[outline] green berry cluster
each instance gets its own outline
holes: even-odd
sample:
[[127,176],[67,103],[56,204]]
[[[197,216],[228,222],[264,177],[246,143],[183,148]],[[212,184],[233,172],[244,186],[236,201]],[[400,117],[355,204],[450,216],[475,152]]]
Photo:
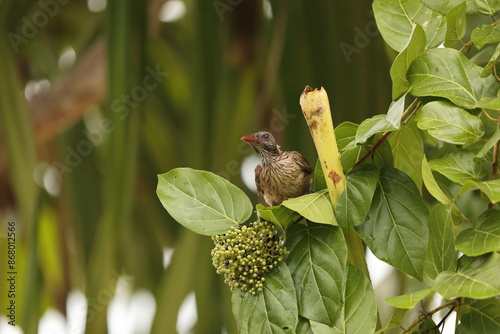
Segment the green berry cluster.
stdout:
[[265,221],[259,221],[233,227],[225,234],[211,237],[214,240],[215,246],[211,253],[214,267],[217,269],[217,274],[225,274],[225,282],[230,286],[232,290],[236,287],[255,295],[263,289],[265,279],[262,274],[268,272],[282,260],[284,255],[288,254],[287,250],[281,246],[277,233],[271,224]]

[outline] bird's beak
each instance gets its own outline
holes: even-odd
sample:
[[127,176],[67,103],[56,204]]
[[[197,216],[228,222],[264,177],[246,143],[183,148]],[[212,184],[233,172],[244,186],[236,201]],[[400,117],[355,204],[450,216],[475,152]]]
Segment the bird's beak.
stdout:
[[259,138],[255,137],[257,136],[251,135],[246,135],[242,137],[241,140],[249,143],[258,143],[260,142]]

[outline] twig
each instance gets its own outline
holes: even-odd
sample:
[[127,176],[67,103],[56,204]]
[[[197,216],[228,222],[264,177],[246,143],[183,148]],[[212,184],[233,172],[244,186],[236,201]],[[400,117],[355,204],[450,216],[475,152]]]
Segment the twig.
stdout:
[[392,132],[393,131],[386,131],[382,136],[370,149],[367,153],[356,162],[354,166],[356,166],[362,163],[379,147]]
[[435,328],[437,328],[442,325],[443,325],[446,319],[452,312],[457,306],[461,305],[461,298],[457,298],[448,303],[442,305],[418,317],[408,328],[404,329],[403,334],[405,334],[412,333],[414,328],[415,328],[421,324],[428,318],[432,316],[434,314],[446,308],[451,307],[451,308]]

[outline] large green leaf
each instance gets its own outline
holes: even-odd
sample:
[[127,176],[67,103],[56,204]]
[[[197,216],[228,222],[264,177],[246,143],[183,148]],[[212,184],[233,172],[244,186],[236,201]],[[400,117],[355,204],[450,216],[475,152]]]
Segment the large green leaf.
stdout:
[[349,264],[348,268],[347,279],[344,298],[345,302],[343,315],[344,329],[344,333],[348,334],[355,333],[374,333],[377,323],[377,308],[374,291],[370,281],[363,272],[363,271],[356,267]]
[[425,5],[431,9],[440,13],[443,15],[447,15],[450,10],[460,4],[460,3],[465,0],[422,0],[422,1]]
[[426,157],[424,155],[422,162],[422,177],[426,188],[433,197],[443,204],[447,204],[451,203],[451,199],[444,193],[437,183],[432,172]]
[[470,61],[463,53],[457,50],[445,48],[427,50],[415,59],[410,66],[407,77],[412,87],[410,92],[415,96],[436,96],[443,97],[448,99],[458,106],[466,109],[470,109],[474,108],[476,103],[484,97],[494,97],[499,88],[499,84],[492,75],[485,78],[479,77],[484,69]]
[[366,333],[374,333],[377,323],[377,310],[374,292],[369,280],[361,270],[350,264],[348,266],[347,280],[345,290],[345,304],[334,325],[330,326],[319,322],[311,321],[311,328],[314,334],[337,334]]
[[393,83],[392,92],[392,96],[393,100],[397,98],[409,90],[410,84],[406,77],[408,69],[412,61],[425,50],[426,39],[425,32],[421,26],[417,24],[415,24],[412,29],[411,36],[406,46],[394,60],[390,70],[390,75]]
[[440,159],[430,160],[429,165],[431,169],[440,173],[452,181],[463,185],[468,180],[477,181],[489,174],[491,167],[484,158],[476,158],[473,152],[465,149],[455,149],[447,153]]
[[474,0],[475,3],[478,11],[483,14],[488,15],[493,17],[494,16],[500,11],[500,2],[496,0]]
[[489,24],[487,25],[483,25],[476,28],[472,31],[471,35],[471,39],[476,47],[480,50],[485,44],[492,43],[496,43],[500,42],[500,25],[493,25]]
[[388,298],[385,300],[387,304],[397,308],[404,309],[412,309],[415,305],[432,292],[432,289],[424,289],[415,292],[402,295]]
[[379,173],[378,168],[370,164],[362,164],[352,169],[346,176],[346,187],[344,191],[341,195],[337,204],[336,211],[337,222],[345,231],[349,231],[353,227],[362,224],[365,220],[370,208],[373,195],[377,184]]
[[342,231],[339,227],[310,223],[309,226],[298,224],[292,225],[287,231],[286,247],[290,252],[286,261],[291,271],[297,295],[299,314],[305,318],[330,325],[334,323],[343,304],[343,294],[346,278],[347,256],[347,249]]
[[422,184],[422,179],[421,166],[424,153],[422,139],[420,132],[413,119],[387,137],[392,149],[392,153],[394,162],[394,167],[399,169],[411,177],[421,192]]
[[210,172],[184,168],[177,168],[158,176],[157,194],[164,207],[177,222],[199,234],[206,235],[215,235],[224,233],[231,227],[242,223],[248,219],[252,212],[252,205],[249,199],[242,190],[238,188],[225,179]]
[[423,106],[416,118],[418,127],[423,130],[427,130],[430,135],[438,139],[452,144],[463,145],[471,144],[481,140],[484,133],[484,126],[480,119],[461,108],[456,107],[452,103],[445,101],[434,101]]
[[287,333],[295,333],[295,329],[298,323],[298,310],[295,289],[288,266],[284,262],[280,262],[273,270],[264,275],[265,281],[264,287],[262,292],[255,296],[237,289],[232,293],[232,305],[233,313],[238,324],[240,332],[244,334],[261,333],[272,333],[276,334]]
[[479,217],[477,219],[473,228],[463,230],[457,237],[455,243],[456,246],[460,251],[469,256],[476,256],[495,251],[500,251],[500,211],[491,209],[485,212]]
[[445,40],[445,47],[453,47],[456,43],[461,40],[465,33],[466,27],[466,13],[467,5],[465,1],[464,1],[455,7],[451,9],[448,13],[446,17],[447,25]]
[[496,296],[485,300],[475,300],[477,299],[466,300],[463,309],[463,314],[460,319],[460,324],[457,330],[463,330],[459,333],[476,334],[500,334],[500,296]]
[[432,208],[429,219],[429,244],[426,255],[424,265],[424,280],[428,285],[432,285],[436,276],[443,271],[455,270],[457,263],[457,255],[455,250],[452,213],[452,206],[439,204]]
[[328,190],[324,189],[317,192],[290,199],[283,201],[282,205],[298,213],[310,221],[318,223],[334,225],[338,225],[336,221],[332,205],[328,195]]
[[441,273],[436,277],[433,289],[444,297],[450,299],[460,297],[468,297],[478,299],[486,299],[500,294],[500,253],[495,252],[477,257],[468,257],[465,255],[460,258],[457,272],[449,271],[445,271]]
[[403,172],[393,168],[383,168],[380,173],[379,182],[372,201],[372,205],[367,219],[364,224],[356,228],[367,245],[378,258],[404,272],[421,280],[423,272],[423,264],[428,242],[428,220],[429,212],[414,182]]
[[401,1],[395,0],[375,0],[372,4],[377,25],[386,43],[396,51],[401,52],[407,44],[411,34],[413,24],[416,23],[424,27],[427,37],[427,46],[433,47],[442,43],[444,39],[444,30],[445,20],[443,16],[427,7],[419,0],[405,0]]

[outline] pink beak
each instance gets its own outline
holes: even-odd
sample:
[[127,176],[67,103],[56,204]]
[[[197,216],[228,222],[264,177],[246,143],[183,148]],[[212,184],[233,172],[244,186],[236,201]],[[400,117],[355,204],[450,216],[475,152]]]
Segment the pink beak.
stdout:
[[241,140],[249,143],[258,143],[260,142],[259,138],[255,137],[257,136],[251,135],[246,135],[242,137]]

